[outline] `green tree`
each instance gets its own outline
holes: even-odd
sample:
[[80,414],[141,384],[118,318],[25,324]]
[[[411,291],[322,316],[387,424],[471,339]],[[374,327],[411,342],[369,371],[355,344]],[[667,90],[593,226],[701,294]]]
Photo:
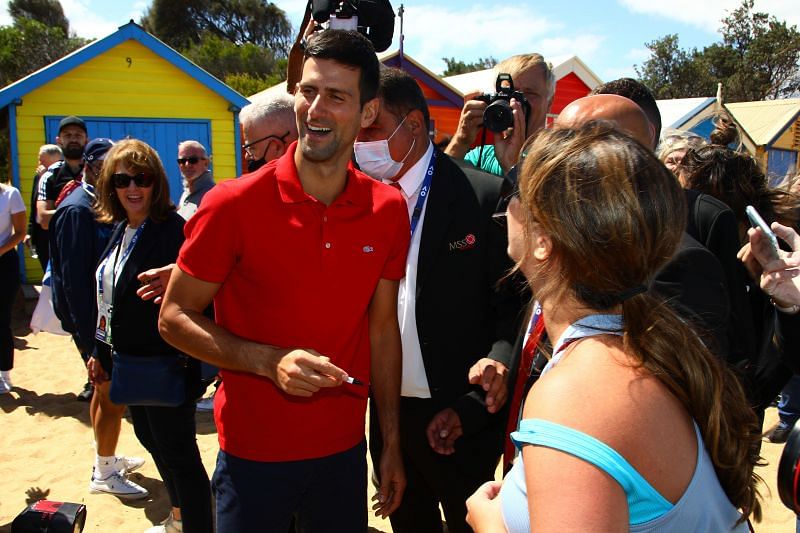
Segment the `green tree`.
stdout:
[[203,34],[201,41],[184,50],[183,55],[221,80],[230,74],[245,73],[258,77],[264,77],[273,73],[276,69],[276,59],[270,51],[260,46],[250,43],[237,45],[227,40],[212,34]]
[[81,38],[66,36],[60,27],[49,27],[35,20],[20,17],[12,26],[0,26],[0,87],[7,85],[59,59],[90,41]]
[[477,61],[469,63],[459,60],[453,57],[441,59],[446,62],[446,67],[441,76],[449,76],[477,71],[492,68],[497,64],[497,60],[491,56],[486,58],[479,58]]
[[239,45],[249,43],[269,49],[274,57],[286,57],[291,44],[292,30],[290,23],[281,9],[266,0],[154,0],[141,20],[141,26],[175,48],[182,49],[192,44],[198,44],[207,35],[213,35]]
[[722,83],[726,102],[749,101],[778,98],[797,93],[800,89],[800,33],[795,26],[790,26],[770,15],[754,11],[754,0],[743,0],[742,4],[722,21],[720,32],[723,41],[706,46],[702,51],[696,49],[684,50],[679,47],[677,35],[669,35],[646,44],[652,55],[642,66],[635,67],[638,77],[653,90],[657,98],[675,98],[715,95],[717,83]]
[[38,21],[46,26],[61,29],[65,36],[69,36],[70,32],[69,23],[65,16],[59,0],[11,0],[8,4],[8,12],[14,21],[19,21],[23,19]]
[[192,0],[155,0],[147,9],[140,21],[140,25],[147,31],[175,49],[180,50],[200,41],[200,30],[198,25],[192,17],[189,9],[192,4],[197,3]]

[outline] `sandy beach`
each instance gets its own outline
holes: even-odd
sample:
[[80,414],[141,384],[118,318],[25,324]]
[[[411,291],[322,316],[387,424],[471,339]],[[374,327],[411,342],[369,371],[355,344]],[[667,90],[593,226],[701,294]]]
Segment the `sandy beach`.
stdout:
[[[129,420],[124,420],[117,454],[143,456],[148,461],[141,470],[131,475],[132,479],[150,491],[150,498],[134,502],[125,502],[109,495],[92,495],[87,492],[93,459],[93,440],[87,404],[76,401],[76,393],[81,390],[86,376],[81,360],[70,338],[43,333],[34,336],[28,327],[29,317],[35,301],[18,302],[13,325],[16,338],[16,359],[12,377],[15,388],[10,394],[0,396],[0,522],[0,533],[10,532],[12,519],[31,502],[41,498],[86,504],[88,514],[85,532],[140,533],[164,519],[169,511],[168,498],[152,461],[135,437]],[[794,515],[782,505],[778,497],[775,480],[782,446],[765,442],[761,452],[770,465],[758,470],[766,482],[761,491],[764,498],[764,520],[754,526],[757,532],[793,532],[795,527]],[[212,474],[218,447],[212,413],[197,413],[198,443],[207,471]],[[371,517],[371,531],[389,533],[391,529],[389,522]],[[777,419],[776,409],[769,409],[765,428],[771,427]]]

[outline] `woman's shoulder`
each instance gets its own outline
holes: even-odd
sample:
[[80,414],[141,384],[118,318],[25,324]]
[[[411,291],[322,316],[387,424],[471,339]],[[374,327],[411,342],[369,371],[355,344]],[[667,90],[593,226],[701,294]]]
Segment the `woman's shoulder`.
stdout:
[[614,446],[620,435],[629,432],[646,431],[648,424],[652,424],[653,420],[682,416],[677,399],[671,395],[664,385],[625,351],[620,338],[611,336],[586,338],[575,345],[560,362],[545,374],[532,388],[524,407],[524,418],[540,418],[565,425],[587,433]]

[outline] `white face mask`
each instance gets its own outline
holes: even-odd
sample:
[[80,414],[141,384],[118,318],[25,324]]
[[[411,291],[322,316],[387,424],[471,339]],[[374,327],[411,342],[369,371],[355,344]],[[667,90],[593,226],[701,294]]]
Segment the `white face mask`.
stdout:
[[400,170],[413,149],[415,142],[414,138],[412,144],[403,160],[399,162],[393,160],[389,148],[389,141],[399,129],[406,117],[405,116],[393,132],[387,139],[377,141],[355,142],[354,146],[355,158],[362,172],[366,173],[373,178],[379,180],[387,180],[395,177]]

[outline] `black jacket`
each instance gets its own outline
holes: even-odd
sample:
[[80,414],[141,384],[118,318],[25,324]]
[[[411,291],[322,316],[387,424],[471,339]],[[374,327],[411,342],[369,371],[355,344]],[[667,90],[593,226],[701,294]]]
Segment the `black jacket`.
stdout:
[[[148,219],[139,239],[125,263],[114,288],[111,327],[114,349],[123,353],[146,356],[151,355],[172,355],[180,352],[161,338],[158,329],[158,318],[160,307],[151,301],[143,301],[135,292],[140,285],[137,275],[146,270],[167,265],[175,262],[184,239],[183,230],[184,221],[176,212],[170,212],[164,222],[158,222]],[[127,223],[124,221],[117,224],[101,257],[106,257],[115,247],[121,238]],[[106,344],[97,341],[98,350],[106,350]]]
[[[437,152],[436,165],[422,231],[418,260],[416,292],[416,319],[423,360],[432,398],[439,409],[451,407],[459,414],[465,437],[481,432],[489,426],[500,429],[503,417],[488,414],[484,402],[485,395],[480,387],[471,386],[467,380],[468,370],[479,359],[487,356],[510,365],[512,347],[519,325],[522,305],[519,289],[509,282],[502,283],[513,265],[507,254],[507,231],[492,220],[500,195],[503,180],[473,168],[460,167],[442,152]],[[500,449],[502,431],[493,430],[484,436]]]
[[96,321],[96,302],[95,273],[102,251],[106,247],[112,226],[97,223],[92,205],[93,199],[85,189],[79,187],[61,203],[51,221],[50,242],[51,285],[54,311],[61,322],[63,329],[71,334],[81,354],[89,355],[93,352]]

